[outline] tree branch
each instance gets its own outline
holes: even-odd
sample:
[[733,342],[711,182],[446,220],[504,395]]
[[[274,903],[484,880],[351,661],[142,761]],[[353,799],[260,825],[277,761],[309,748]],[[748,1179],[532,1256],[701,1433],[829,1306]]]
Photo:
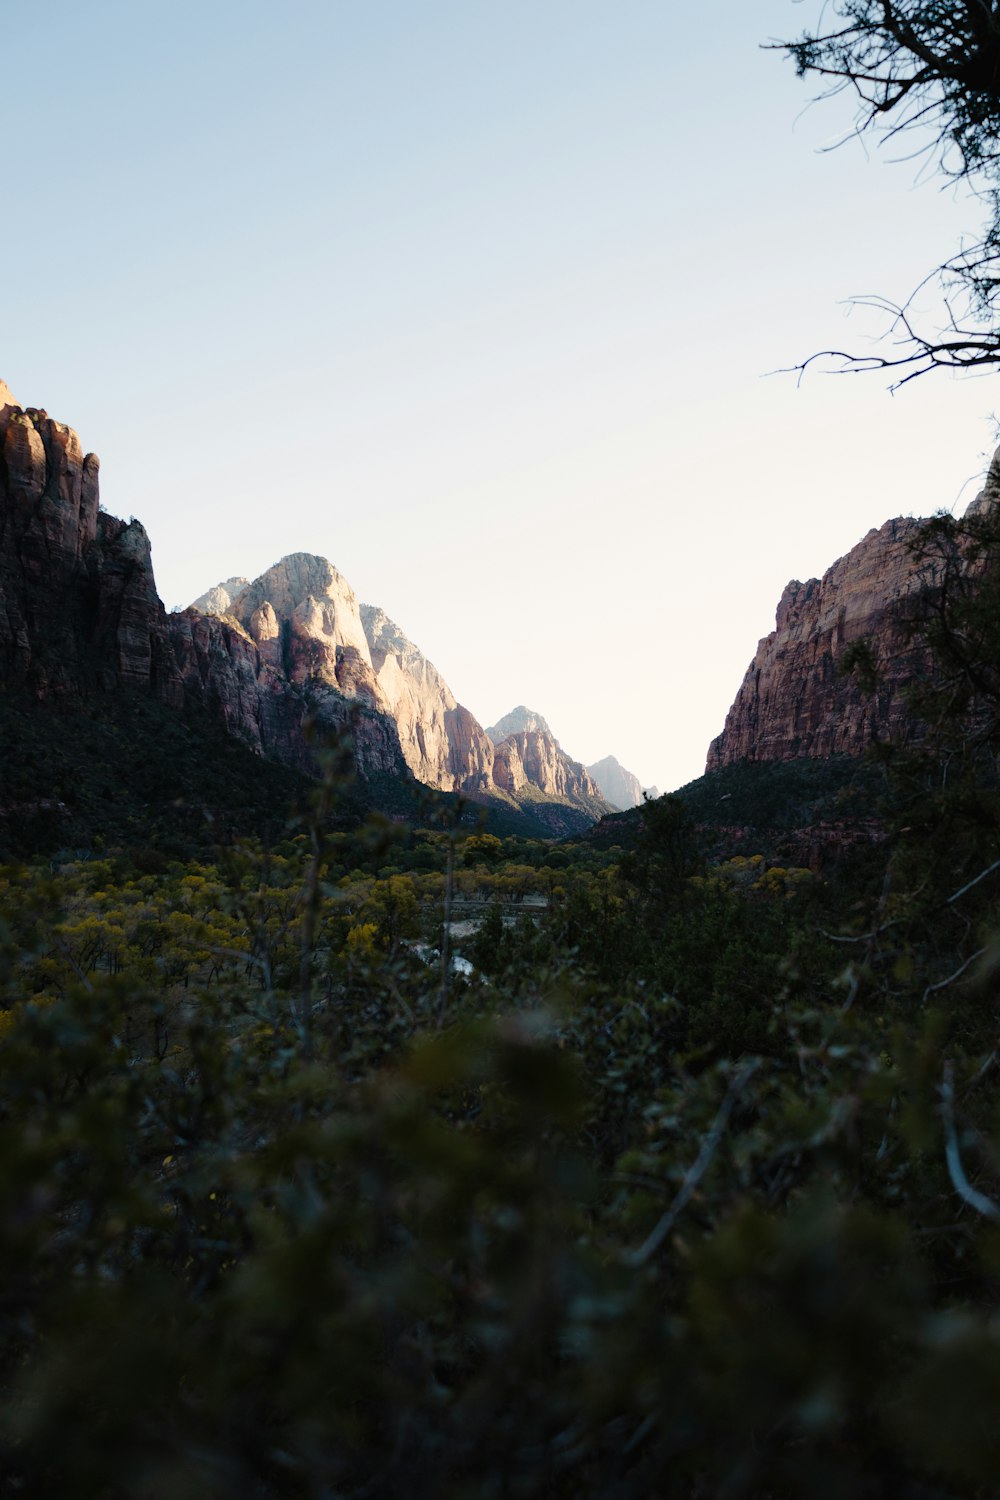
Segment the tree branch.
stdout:
[[755,1059],[746,1065],[730,1084],[711,1127],[703,1140],[697,1156],[689,1169],[671,1206],[662,1216],[641,1247],[624,1255],[622,1260],[631,1268],[640,1268],[653,1256],[665,1241],[680,1214],[687,1205],[708,1168],[720,1143],[733,1106],[759,1065],[759,1060]]
[[1000,1207],[991,1199],[977,1190],[969,1183],[961,1159],[954,1114],[954,1086],[953,1063],[949,1060],[944,1067],[941,1087],[942,1113],[945,1128],[946,1160],[950,1177],[955,1190],[963,1200],[979,1214],[994,1223],[1000,1223]]

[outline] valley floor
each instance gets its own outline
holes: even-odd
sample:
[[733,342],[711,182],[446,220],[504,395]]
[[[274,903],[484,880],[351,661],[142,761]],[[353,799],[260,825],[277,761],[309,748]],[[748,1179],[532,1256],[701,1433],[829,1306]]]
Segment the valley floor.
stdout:
[[[5,1270],[0,1337],[0,1476],[10,1493],[123,1496],[516,1495],[976,1497],[988,1493],[998,1457],[990,1393],[1000,1373],[994,1330],[1000,1174],[994,1155],[997,1022],[990,978],[997,911],[982,811],[881,803],[878,839],[843,844],[820,873],[787,859],[804,811],[861,794],[845,767],[790,769],[734,769],[567,842],[501,838],[444,816],[437,826],[330,818],[329,790],[278,836],[180,855],[152,843],[28,858],[0,869],[0,1252]],[[446,913],[463,972],[439,958]]]

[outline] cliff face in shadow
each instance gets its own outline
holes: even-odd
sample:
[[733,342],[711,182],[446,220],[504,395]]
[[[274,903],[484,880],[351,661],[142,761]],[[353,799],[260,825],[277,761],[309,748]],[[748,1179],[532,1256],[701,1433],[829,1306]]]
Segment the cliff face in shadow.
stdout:
[[[358,775],[370,782],[422,783],[529,816],[532,827],[567,833],[592,821],[608,808],[584,768],[568,758],[547,732],[513,737],[499,753],[484,728],[454,697],[438,671],[379,608],[362,606],[347,581],[325,558],[292,553],[254,581],[231,577],[183,612],[166,615],[156,589],[148,536],[138,520],[122,521],[99,510],[99,460],[84,452],[75,431],[36,408],[21,408],[6,385],[0,384],[0,689],[48,705],[143,695],[179,714],[201,713],[258,756],[308,775],[317,772],[309,725],[350,733]],[[552,818],[541,817],[540,807],[550,802]]]
[[7,387],[0,387],[0,682],[21,686],[40,696],[93,689],[142,689],[179,705],[183,695],[179,673],[170,645],[164,613],[153,584],[148,537],[139,522],[124,523],[99,511],[99,462],[94,454],[84,454],[76,433],[40,409],[19,407]]
[[307,693],[234,621],[206,617],[193,610],[168,617],[157,594],[147,533],[137,520],[125,522],[102,512],[99,506],[99,462],[94,454],[85,454],[75,431],[36,408],[21,408],[6,385],[0,383],[0,685],[39,700],[106,694],[147,694],[180,712],[189,704],[208,709],[228,732],[259,754],[308,773],[314,764],[303,726],[310,714],[331,727],[352,729],[361,775],[408,775],[392,720],[321,680]]
[[[761,640],[719,736],[710,744],[706,770],[712,771],[744,761],[780,761],[802,757],[859,756],[875,741],[905,744],[921,740],[926,729],[910,708],[909,689],[926,677],[933,664],[914,623],[940,600],[946,560],[925,547],[915,550],[913,545],[929,523],[901,516],[873,529],[819,579],[789,582],[778,604],[775,629]],[[1000,503],[1000,449],[996,450],[982,490],[966,508],[965,519],[986,516]],[[954,563],[972,586],[985,564],[974,549]],[[847,671],[851,648],[865,643],[866,672]]]
[[[918,597],[933,585],[909,550],[923,522],[899,517],[872,531],[819,579],[789,582],[778,604],[775,629],[760,642],[720,734],[709,747],[706,770],[716,770],[743,760],[785,760],[804,756],[861,755],[875,739],[905,741],[919,731],[907,707],[906,690],[919,676],[927,658],[908,630],[908,616]],[[877,681],[873,691],[866,691],[856,673],[842,671],[843,658],[850,645],[865,640]]]

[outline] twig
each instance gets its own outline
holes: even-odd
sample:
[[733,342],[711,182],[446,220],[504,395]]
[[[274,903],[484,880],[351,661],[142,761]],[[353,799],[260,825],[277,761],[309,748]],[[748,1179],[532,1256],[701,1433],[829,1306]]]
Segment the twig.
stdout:
[[1000,859],[997,859],[988,867],[982,871],[975,877],[949,898],[946,904],[950,905],[956,901],[989,875],[1000,868]]
[[959,978],[971,965],[988,951],[988,945],[978,950],[967,959],[950,975],[945,979],[934,984],[928,985],[922,993],[924,1002],[930,994],[946,987]]
[[624,1262],[631,1268],[640,1268],[653,1256],[666,1239],[680,1214],[687,1205],[708,1168],[719,1145],[734,1104],[759,1065],[759,1059],[753,1059],[731,1082],[710,1129],[704,1138],[697,1156],[686,1174],[683,1182],[670,1208],[666,1211],[640,1248],[624,1254]]
[[954,1113],[954,1080],[953,1063],[949,1060],[944,1066],[941,1089],[942,1113],[945,1131],[946,1160],[950,1178],[956,1191],[963,1200],[979,1214],[995,1223],[1000,1223],[1000,1207],[991,1199],[977,1190],[969,1183],[961,1160]]

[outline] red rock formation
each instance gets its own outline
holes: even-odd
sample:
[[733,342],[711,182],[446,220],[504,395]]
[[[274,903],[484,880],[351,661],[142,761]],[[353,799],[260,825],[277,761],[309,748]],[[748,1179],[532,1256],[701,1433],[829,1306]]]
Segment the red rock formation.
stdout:
[[[0,688],[19,687],[39,696],[124,691],[150,693],[179,710],[191,703],[206,707],[233,733],[260,754],[308,772],[314,761],[303,727],[311,714],[326,725],[351,732],[360,773],[407,776],[393,720],[364,708],[375,692],[371,669],[349,641],[339,648],[329,692],[321,680],[305,691],[288,677],[278,661],[277,623],[271,631],[265,611],[256,622],[262,649],[235,622],[208,618],[191,611],[168,617],[156,592],[148,536],[138,521],[125,522],[99,511],[97,457],[83,454],[76,432],[35,408],[21,408],[0,381]],[[303,654],[311,647],[307,628],[300,643]]]
[[0,432],[3,441],[0,468],[0,682],[23,686],[38,694],[81,691],[96,687],[150,689],[169,702],[179,703],[183,692],[152,574],[148,539],[139,522],[124,523],[99,512],[98,461],[94,454],[84,455],[75,431],[34,408],[21,409],[4,386],[0,387]]
[[531,730],[509,735],[495,747],[494,779],[505,791],[518,792],[528,783],[550,797],[567,798],[575,802],[600,804],[603,810],[608,810],[608,805],[585,767],[567,756],[549,732]]
[[586,818],[601,816],[609,808],[588,772],[562,752],[543,719],[522,706],[516,709],[491,730],[484,730],[472,713],[458,702],[440,673],[380,607],[360,604],[350,584],[329,561],[309,553],[289,554],[250,584],[235,578],[206,591],[195,605],[243,627],[269,662],[303,685],[326,684],[393,717],[405,761],[417,779],[438,789],[484,799],[500,795],[517,803],[530,803],[534,815],[539,797],[572,806]]
[[167,617],[156,591],[148,538],[139,521],[124,522],[99,511],[97,458],[84,454],[75,432],[38,409],[20,407],[0,382],[0,689],[18,687],[37,695],[148,692],[180,711],[193,704],[206,709],[258,753],[308,772],[314,764],[305,727],[308,716],[351,734],[361,775],[408,777],[408,765],[431,785],[480,797],[529,803],[534,817],[540,799],[553,803],[553,831],[564,832],[609,810],[585,769],[564,754],[538,716],[504,743],[496,776],[497,750],[475,717],[457,702],[438,673],[380,610],[367,610],[364,622],[355,592],[327,560],[307,554],[292,554],[252,583],[232,578],[204,597],[214,619],[193,609]]
[[[841,753],[859,755],[875,740],[906,740],[919,732],[906,705],[906,689],[920,674],[927,658],[912,642],[906,628],[906,602],[931,584],[907,548],[924,523],[900,517],[872,531],[820,579],[790,582],[779,601],[775,630],[762,639],[720,734],[710,745],[706,769],[711,771],[741,760],[783,760],[801,756],[821,757]],[[876,691],[866,694],[855,674],[845,674],[839,667],[846,648],[863,638],[869,644],[878,677]]]

